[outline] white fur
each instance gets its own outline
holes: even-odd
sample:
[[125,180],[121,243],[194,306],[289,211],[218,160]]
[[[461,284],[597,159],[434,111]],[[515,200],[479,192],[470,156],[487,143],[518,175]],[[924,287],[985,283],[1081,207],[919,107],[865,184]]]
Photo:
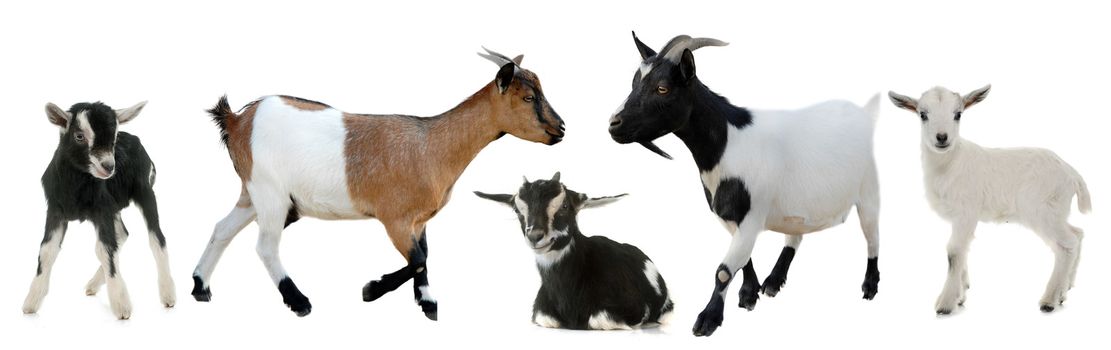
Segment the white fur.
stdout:
[[533,318],[533,322],[539,326],[547,328],[560,328],[561,324],[557,320],[552,317],[541,312],[537,311]]
[[420,293],[420,299],[417,301],[426,301],[435,302],[435,300],[430,293],[430,291],[429,286],[426,285],[418,287],[418,289]]
[[640,80],[644,80],[654,67],[651,63],[642,63],[639,68],[640,74]]
[[[968,285],[967,266],[968,247],[978,222],[1014,222],[1032,229],[1050,246],[1055,255],[1055,267],[1040,304],[1053,308],[1064,301],[1066,292],[1072,285],[1081,246],[1082,231],[1067,222],[1074,194],[1078,195],[1078,206],[1082,212],[1090,211],[1090,200],[1085,183],[1076,171],[1051,151],[1037,148],[985,148],[959,136],[959,123],[954,120],[955,114],[974,104],[968,103],[970,96],[963,97],[939,86],[928,91],[918,100],[892,93],[892,99],[901,107],[927,113],[928,120],[922,123],[922,161],[927,200],[932,208],[943,218],[951,222],[953,230],[948,246],[951,264],[945,285],[936,305],[938,313],[948,313],[963,302]],[[935,136],[940,133],[947,133],[950,143],[949,147],[939,147]],[[972,92],[986,95],[988,87]]]
[[[829,101],[798,110],[751,110],[752,124],[740,129],[729,126],[725,150],[720,162],[712,169],[701,174],[703,183],[713,197],[722,180],[737,178],[743,182],[751,198],[750,210],[741,223],[723,220],[723,224],[734,236],[724,263],[735,272],[748,261],[758,233],[766,229],[796,236],[817,231],[843,223],[853,205],[870,209],[860,211],[871,216],[866,221],[870,223],[878,222],[878,184],[874,159],[872,138],[878,110],[878,94],[863,108],[846,101]],[[866,236],[870,241],[878,235],[878,230],[865,228]]]
[[[317,111],[306,111],[289,106],[278,97],[265,97],[259,104],[254,116],[251,143],[253,162],[251,182],[249,186],[260,189],[250,191],[252,197],[261,192],[283,193],[286,197],[281,202],[288,203],[288,194],[297,199],[298,210],[304,215],[325,219],[365,219],[365,214],[356,210],[349,196],[345,172],[336,170],[345,168],[344,144],[347,136],[343,121],[343,112],[329,108]],[[280,208],[280,215],[285,216],[287,208]],[[289,159],[310,160],[290,163]],[[252,200],[257,207],[262,201]],[[257,208],[261,216],[262,210]]]
[[649,283],[653,288],[658,296],[663,294],[659,285],[659,273],[656,267],[652,261],[646,259],[645,263],[644,272],[646,278]]
[[153,232],[148,235],[149,239],[149,244],[157,266],[160,300],[165,307],[173,307],[176,303],[176,298],[175,285],[172,279],[169,266],[168,255],[166,248],[160,245]]
[[[132,311],[132,307],[127,289],[120,272],[119,255],[119,249],[111,258],[116,268],[114,276],[106,276],[106,281],[110,306],[117,318],[122,320],[129,319]],[[105,272],[109,271],[108,266],[109,262],[109,258],[104,246],[98,241],[96,244],[96,254]]]
[[[535,255],[537,265],[542,269],[547,269],[562,260],[574,247],[574,240],[561,249],[555,250],[550,249]],[[555,238],[567,235],[568,233],[564,231],[552,231],[550,240],[554,240]]]
[[223,219],[217,224],[200,261],[194,271],[194,275],[200,277],[204,283],[208,283],[218,261],[227,247],[234,237],[256,218],[256,212],[253,206],[244,208],[240,207],[236,207]]
[[627,324],[619,323],[612,319],[608,312],[604,311],[601,311],[596,314],[591,316],[588,320],[588,328],[595,330],[631,330],[632,328]]

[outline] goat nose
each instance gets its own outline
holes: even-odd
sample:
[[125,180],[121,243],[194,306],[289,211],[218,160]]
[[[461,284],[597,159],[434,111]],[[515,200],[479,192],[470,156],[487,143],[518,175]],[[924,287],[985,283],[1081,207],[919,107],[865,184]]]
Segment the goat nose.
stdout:
[[940,133],[936,135],[936,139],[941,143],[945,143],[948,139],[948,135],[945,133]]
[[101,162],[101,166],[105,171],[109,173],[113,173],[115,165],[114,162]]
[[622,118],[621,120],[620,116],[615,114],[611,117],[609,121],[610,123],[610,127],[614,127],[620,125],[622,122]]

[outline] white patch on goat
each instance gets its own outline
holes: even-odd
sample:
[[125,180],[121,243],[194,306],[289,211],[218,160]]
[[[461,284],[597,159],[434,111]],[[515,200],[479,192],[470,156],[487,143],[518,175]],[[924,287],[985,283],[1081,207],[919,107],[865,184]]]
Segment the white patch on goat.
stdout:
[[418,291],[420,292],[420,297],[418,301],[424,301],[435,302],[435,300],[430,293],[430,291],[429,286],[426,285],[418,287]]
[[[106,281],[110,306],[117,318],[122,319],[128,319],[132,311],[132,307],[127,289],[120,272],[119,255],[119,249],[109,258],[106,248],[102,243],[98,241],[96,251],[97,256],[105,270],[106,274]],[[115,267],[115,274],[111,275],[108,265],[110,261]]]
[[158,280],[160,296],[160,300],[165,307],[173,307],[176,303],[176,296],[175,287],[169,267],[168,254],[165,247],[160,245],[158,240],[155,236],[155,232],[149,232],[149,242],[150,248],[155,258],[156,265],[158,270]]
[[96,135],[94,133],[88,120],[88,111],[80,111],[75,118],[77,121],[78,130],[83,133],[86,141],[89,146],[93,145],[95,140]]
[[649,260],[645,261],[644,273],[647,280],[652,287],[655,291],[657,295],[662,295],[661,289],[659,285],[659,274],[657,269],[653,262]]
[[[628,98],[625,99],[625,100],[621,102],[621,103],[615,112],[613,112],[612,116],[616,116],[622,112],[626,104],[627,104]],[[613,120],[611,117],[611,122],[612,124]]]
[[[514,203],[518,212],[523,216],[527,217],[529,214],[528,208],[529,210],[528,204],[518,196],[514,196]],[[526,228],[526,232],[529,230]]]
[[[547,269],[560,261],[573,249],[574,241],[571,241],[569,244],[561,249],[555,250],[549,250],[545,252],[536,254],[536,261],[538,266],[542,269]],[[554,237],[559,237],[567,235],[568,233],[564,231],[555,231],[551,233]]]
[[591,316],[588,320],[588,326],[590,329],[601,330],[631,330],[632,328],[628,325],[623,323],[619,323],[614,320],[607,311],[601,311],[596,314]]
[[365,219],[365,213],[356,210],[349,195],[346,176],[345,141],[347,137],[342,112],[331,108],[314,111],[301,110],[284,103],[280,97],[272,96],[265,98],[259,103],[254,117],[251,141],[253,159],[252,186],[296,199],[297,208],[302,215],[326,219]]
[[644,80],[654,67],[651,63],[642,63],[639,68],[640,76],[640,80]]
[[533,322],[539,326],[547,328],[560,328],[560,323],[554,318],[548,315],[541,312],[537,311],[533,318]]

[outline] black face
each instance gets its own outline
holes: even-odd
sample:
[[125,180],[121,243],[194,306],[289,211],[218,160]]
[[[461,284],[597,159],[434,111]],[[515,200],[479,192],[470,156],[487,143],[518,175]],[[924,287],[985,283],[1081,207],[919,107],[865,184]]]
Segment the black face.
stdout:
[[576,215],[587,199],[585,195],[569,190],[560,182],[558,173],[553,179],[530,182],[524,182],[516,195],[476,193],[480,197],[503,203],[511,207],[517,215],[520,223],[522,232],[531,247],[538,253],[561,249],[569,243],[571,238],[569,233],[577,231]]
[[102,103],[79,103],[72,106],[68,112],[69,119],[59,126],[63,128],[57,151],[59,155],[65,157],[65,161],[82,171],[87,172],[98,178],[105,179],[109,178],[114,174],[115,166],[114,151],[117,138],[118,119],[115,111]]
[[658,56],[654,56],[644,60],[640,68],[634,73],[631,91],[623,106],[611,117],[609,131],[615,141],[622,144],[636,142],[665,157],[671,158],[655,146],[652,141],[684,126],[690,117],[693,106],[691,83],[695,81],[694,74],[693,57],[688,50],[684,54],[680,63],[674,63]]

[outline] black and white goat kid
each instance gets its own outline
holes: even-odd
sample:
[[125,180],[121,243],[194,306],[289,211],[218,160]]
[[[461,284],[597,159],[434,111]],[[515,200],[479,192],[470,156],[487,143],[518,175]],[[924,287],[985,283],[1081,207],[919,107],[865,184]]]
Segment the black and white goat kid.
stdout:
[[559,180],[560,174],[556,173],[551,180],[525,181],[516,194],[490,194],[474,192],[480,197],[507,205],[517,213],[524,235],[535,254],[542,282],[533,306],[533,322],[541,327],[602,330],[624,329],[659,324],[673,309],[666,285],[652,261],[637,247],[616,242],[602,236],[587,237],[579,231],[575,215],[582,209],[601,206],[615,201],[624,195],[592,198],[568,189]]
[[[878,114],[878,94],[862,108],[847,101],[828,101],[798,110],[755,110],[734,106],[704,85],[696,75],[692,51],[705,46],[725,46],[724,42],[715,39],[678,36],[669,41],[658,54],[634,36],[642,61],[632,80],[632,92],[610,120],[609,133],[618,144],[636,142],[664,157],[671,158],[651,142],[672,132],[683,141],[689,149],[699,170],[707,202],[732,236],[728,252],[715,273],[713,294],[692,328],[695,335],[708,336],[722,324],[725,292],[738,272],[744,271],[739,306],[750,310],[754,308],[760,291],[774,297],[785,282],[788,269],[804,234],[819,231],[842,223],[855,205],[867,243],[867,268],[862,288],[864,299],[872,299],[878,291],[878,237],[879,191],[872,146],[875,119]],[[758,234],[766,229],[786,234],[786,244],[777,263],[761,287],[750,257]]]
[[97,232],[96,254],[101,265],[86,286],[86,294],[95,295],[100,286],[106,282],[112,311],[120,319],[129,319],[132,309],[126,287],[120,273],[118,251],[128,236],[119,212],[133,201],[138,205],[145,219],[150,237],[150,245],[158,268],[161,303],[168,308],[175,304],[174,286],[169,270],[165,239],[160,228],[155,194],[152,187],[155,179],[155,167],[137,137],[117,130],[118,126],[135,118],[146,104],[143,102],[126,109],[114,110],[102,103],[76,103],[67,112],[50,102],[45,106],[49,121],[60,128],[60,139],[52,160],[41,179],[48,205],[46,218],[45,235],[40,247],[37,272],[23,306],[23,311],[28,314],[37,312],[48,289],[50,273],[62,243],[69,221],[91,221]]

